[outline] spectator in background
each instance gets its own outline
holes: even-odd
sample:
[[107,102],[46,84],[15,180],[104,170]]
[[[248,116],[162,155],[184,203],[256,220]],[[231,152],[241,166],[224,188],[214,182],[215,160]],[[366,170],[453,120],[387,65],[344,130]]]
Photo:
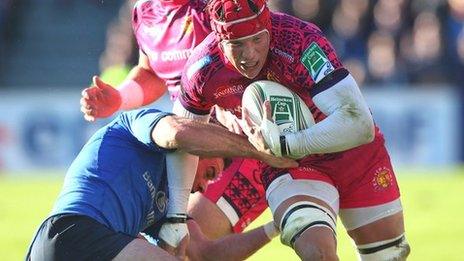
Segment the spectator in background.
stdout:
[[402,70],[399,69],[400,66],[397,61],[396,56],[396,50],[394,38],[389,32],[383,31],[375,31],[369,36],[368,43],[368,53],[367,60],[369,76],[369,83],[375,84],[400,83],[406,81]]
[[348,61],[346,65],[348,69],[353,69],[353,75],[360,85],[362,85],[365,79],[366,71],[364,63],[366,54],[365,51],[365,36],[362,24],[364,19],[366,19],[366,13],[369,4],[367,0],[358,0],[352,1],[342,0],[336,8],[332,17],[331,26],[331,30],[328,30],[336,50],[340,50],[341,59]]
[[422,12],[415,18],[411,35],[407,34],[403,35],[404,38],[401,46],[403,49],[401,53],[405,59],[407,66],[409,79],[411,83],[421,83],[425,84],[434,83],[442,83],[448,81],[447,73],[444,67],[444,62],[442,58],[443,52],[440,23],[436,13],[428,11]]
[[120,9],[117,17],[110,25],[107,31],[106,42],[106,46],[104,51],[100,58],[100,68],[102,72],[101,76],[103,80],[114,86],[116,86],[123,81],[132,66],[137,63],[137,46],[133,35],[131,23],[131,13],[136,0],[127,0]]
[[464,73],[463,75],[464,67],[464,1],[460,0],[447,0],[447,9],[443,20],[443,34],[445,39],[446,57],[446,64],[448,71],[452,72],[452,78],[457,84],[461,84],[464,80]]

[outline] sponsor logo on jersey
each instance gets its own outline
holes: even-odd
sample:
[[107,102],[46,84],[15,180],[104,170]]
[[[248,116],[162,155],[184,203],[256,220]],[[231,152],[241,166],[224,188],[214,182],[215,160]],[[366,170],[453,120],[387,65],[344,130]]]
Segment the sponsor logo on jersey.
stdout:
[[190,78],[199,70],[212,62],[212,60],[210,56],[205,56],[188,67],[187,70],[186,74],[189,80]]
[[[270,100],[272,113],[275,123],[279,126],[286,127],[281,131],[290,133],[295,131],[293,127],[294,127],[294,106],[293,99],[288,97],[282,96],[270,96]],[[286,125],[288,126],[281,126]]]
[[214,94],[213,94],[215,99],[237,94],[242,93],[244,92],[245,88],[243,85],[239,84],[240,85],[227,86],[223,86],[218,88]]
[[278,55],[282,57],[292,63],[294,61],[294,57],[286,52],[281,50],[277,48],[272,48],[272,52],[273,51]]
[[313,80],[316,84],[321,81],[324,77],[334,70],[334,67],[321,48],[316,42],[312,42],[308,48],[303,52],[301,59],[302,64],[306,67],[311,76]]
[[142,174],[142,176],[145,181],[152,200],[151,202],[151,206],[150,211],[146,218],[146,226],[150,226],[150,225],[154,224],[155,220],[155,215],[153,209],[154,204],[156,196],[156,189],[154,185],[150,176],[150,174],[147,170],[146,172]]
[[151,61],[156,61],[160,60],[163,62],[174,62],[182,60],[187,60],[193,51],[190,49],[183,49],[181,50],[172,50],[159,52],[155,52],[150,50],[146,53]]
[[372,180],[372,183],[375,190],[382,190],[386,189],[392,185],[393,179],[391,172],[388,168],[384,167],[377,169]]

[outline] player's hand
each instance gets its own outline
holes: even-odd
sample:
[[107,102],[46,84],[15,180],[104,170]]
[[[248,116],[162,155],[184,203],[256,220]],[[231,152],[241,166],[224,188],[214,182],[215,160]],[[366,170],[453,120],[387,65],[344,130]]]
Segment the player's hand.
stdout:
[[159,238],[165,242],[168,245],[173,248],[177,248],[185,237],[189,235],[187,225],[186,223],[168,223],[168,222],[163,224],[160,230],[159,234]]
[[263,118],[260,125],[258,125],[254,122],[252,120],[247,109],[243,108],[242,114],[243,118],[243,130],[251,144],[259,151],[281,157],[280,138],[280,132],[277,125],[273,122],[270,103],[268,100],[263,103]]
[[272,118],[271,109],[269,101],[263,103],[263,119],[261,125],[258,125],[252,121],[248,111],[244,107],[242,113],[243,120],[242,122],[243,132],[247,135],[250,142],[256,149],[262,153],[260,160],[267,163],[269,166],[277,168],[293,168],[298,167],[298,163],[292,159],[281,157],[280,140],[280,132],[277,125],[273,122]]
[[242,131],[241,120],[237,118],[234,114],[229,111],[225,110],[222,108],[216,105],[215,107],[215,111],[216,119],[225,127],[230,131],[237,134],[242,134]]
[[186,254],[187,248],[189,244],[190,238],[189,234],[187,234],[180,242],[178,246],[174,247],[166,243],[164,240],[160,239],[158,244],[159,246],[170,254],[177,257],[180,260],[186,260]]
[[93,76],[93,85],[83,90],[81,94],[82,96],[80,100],[81,110],[84,114],[84,118],[88,121],[94,121],[98,118],[105,118],[110,116],[114,113],[120,108],[121,102],[121,97],[119,92],[114,88],[110,85],[102,81],[98,76]]

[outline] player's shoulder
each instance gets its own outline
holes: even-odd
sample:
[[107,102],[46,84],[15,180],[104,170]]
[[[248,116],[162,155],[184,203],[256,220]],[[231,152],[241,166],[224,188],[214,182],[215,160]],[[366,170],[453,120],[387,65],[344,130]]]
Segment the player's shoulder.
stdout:
[[272,35],[273,47],[278,49],[293,56],[299,56],[304,49],[313,42],[322,42],[327,40],[318,26],[310,22],[304,21],[293,16],[281,13],[271,13],[272,29]]
[[190,0],[190,6],[195,9],[200,10],[206,10],[208,3],[211,0]]
[[152,25],[165,18],[167,14],[167,10],[160,5],[159,1],[147,0],[138,0],[134,5],[132,12],[132,25],[135,32],[141,24]]
[[206,82],[210,78],[223,66],[223,62],[220,56],[220,51],[218,46],[218,42],[214,34],[215,33],[210,33],[193,51],[191,55],[188,60],[184,69],[183,81],[186,80],[192,83],[202,82]]

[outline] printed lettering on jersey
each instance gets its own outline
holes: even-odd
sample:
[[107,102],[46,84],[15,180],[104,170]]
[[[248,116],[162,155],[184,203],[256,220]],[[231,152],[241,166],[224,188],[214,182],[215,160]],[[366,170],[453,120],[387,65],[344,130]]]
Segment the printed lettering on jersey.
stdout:
[[234,85],[230,86],[228,85],[219,87],[214,94],[213,93],[215,99],[221,98],[224,97],[231,95],[239,94],[244,92],[245,88],[242,84],[237,84],[239,85]]
[[190,80],[192,76],[202,68],[212,62],[212,60],[210,56],[205,56],[188,67],[187,70],[186,74],[188,79]]
[[316,84],[321,81],[324,77],[334,70],[334,67],[321,48],[316,42],[312,42],[308,48],[303,52],[301,59],[302,64],[305,66]]

